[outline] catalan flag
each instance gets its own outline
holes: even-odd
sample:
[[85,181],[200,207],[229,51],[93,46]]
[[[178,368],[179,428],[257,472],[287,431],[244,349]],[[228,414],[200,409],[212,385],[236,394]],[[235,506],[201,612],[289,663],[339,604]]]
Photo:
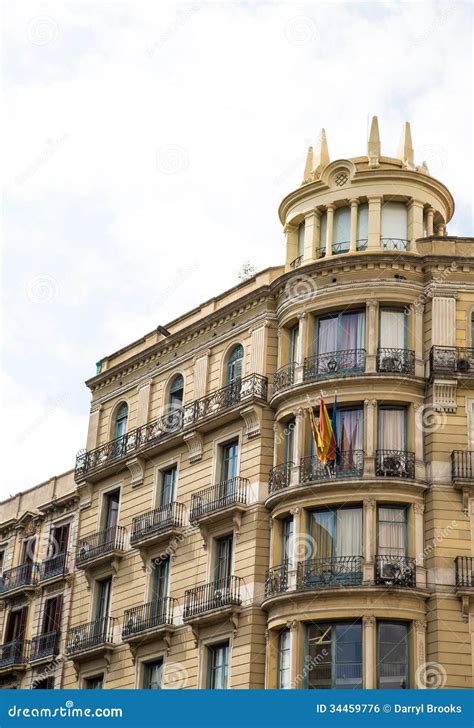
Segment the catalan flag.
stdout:
[[318,459],[324,464],[334,461],[336,458],[336,438],[326,406],[322,397],[320,398],[319,420],[317,423],[312,408],[309,409],[310,421],[312,433],[315,445],[315,452]]

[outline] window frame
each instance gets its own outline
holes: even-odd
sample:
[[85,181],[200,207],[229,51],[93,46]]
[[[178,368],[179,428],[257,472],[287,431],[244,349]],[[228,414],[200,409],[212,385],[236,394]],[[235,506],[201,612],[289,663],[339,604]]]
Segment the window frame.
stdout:
[[[362,620],[349,621],[347,620],[341,620],[327,621],[321,620],[305,624],[304,657],[304,664],[309,665],[311,661],[309,649],[309,633],[310,629],[313,624],[319,625],[323,627],[326,625],[331,627],[331,685],[329,689],[363,689],[364,685],[364,632]],[[353,626],[357,625],[359,627],[361,656],[360,665],[361,671],[360,686],[353,688],[336,687],[334,684],[337,650],[336,627],[341,625]],[[304,689],[327,689],[322,687],[309,688],[309,681],[311,669],[304,670],[305,675],[304,684]]]
[[[206,645],[207,655],[207,668],[206,689],[214,690],[219,689],[229,689],[229,678],[230,656],[230,643],[229,639],[224,641]],[[215,681],[215,676],[217,668],[212,666],[212,661],[218,649],[224,649],[226,660],[223,664],[222,669],[223,667],[225,678],[225,687],[222,688],[218,688],[211,684]]]
[[[291,630],[287,628],[280,631],[278,638],[277,663],[277,689],[291,689]],[[288,654],[288,666],[283,668],[283,653]],[[282,674],[288,672],[288,678],[287,685],[283,685]],[[283,650],[282,646],[283,638],[288,639],[288,645]]]
[[[376,450],[382,450],[380,438],[380,411],[401,411],[404,413],[403,424],[403,442],[404,446],[400,452],[408,452],[408,410],[407,406],[401,405],[379,405],[377,408],[377,435],[376,444],[377,442]],[[386,449],[392,449],[391,447]]]
[[[163,689],[163,684],[164,662],[163,658],[159,658],[148,661],[142,663],[142,689],[150,690],[155,689]],[[158,687],[154,688],[150,685],[146,685],[148,675],[150,668],[156,666],[159,665],[160,676],[159,685]]]
[[387,312],[399,313],[403,316],[404,326],[404,337],[403,350],[406,351],[408,350],[408,318],[403,309],[396,306],[387,306],[383,305],[379,307],[378,316],[378,347],[381,348],[382,318],[382,312],[386,311]]
[[342,329],[343,317],[349,315],[360,314],[362,319],[362,349],[366,349],[366,313],[364,308],[356,307],[357,308],[339,310],[334,312],[322,313],[314,317],[313,340],[313,356],[319,356],[319,324],[320,320],[329,319],[337,319],[337,333],[336,338],[337,342],[335,352],[346,351],[340,348],[342,333]]
[[394,625],[404,625],[405,627],[406,670],[406,687],[401,689],[410,689],[411,671],[411,653],[410,626],[408,622],[401,620],[379,619],[376,624],[376,661],[375,665],[376,675],[376,681],[377,689],[398,689],[388,687],[380,688],[380,676],[379,665],[381,664],[380,659],[380,626],[389,624]]

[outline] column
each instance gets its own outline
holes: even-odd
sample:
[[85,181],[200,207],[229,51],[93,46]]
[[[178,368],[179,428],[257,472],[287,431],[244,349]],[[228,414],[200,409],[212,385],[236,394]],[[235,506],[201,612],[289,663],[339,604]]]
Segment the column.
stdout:
[[351,211],[350,246],[349,252],[356,252],[357,248],[357,232],[358,210],[359,200],[354,198],[350,200]]
[[433,236],[434,232],[434,210],[432,207],[428,207],[426,211],[426,228],[427,236]]
[[304,653],[301,648],[303,631],[303,625],[296,620],[287,621],[287,627],[290,631],[290,688],[297,689],[304,688],[304,676],[300,670],[300,654]]
[[368,249],[380,249],[381,225],[381,207],[382,197],[368,197]]
[[414,341],[415,363],[415,376],[423,378],[424,374],[423,347],[423,322],[424,306],[421,302],[417,302],[412,309],[414,312]]
[[88,426],[88,431],[86,443],[86,450],[88,451],[94,449],[98,444],[98,432],[99,428],[100,414],[102,410],[102,406],[100,405],[92,404],[91,411]]
[[416,586],[419,588],[425,589],[427,580],[426,575],[426,569],[424,565],[424,504],[414,504],[413,508],[414,522],[414,543],[416,563]]
[[286,237],[286,266],[289,267],[291,262],[295,260],[298,254],[298,227],[294,225],[290,224],[286,224],[284,230]]
[[317,247],[319,246],[320,226],[320,211],[316,209],[305,216],[304,256],[304,262],[308,262],[313,261],[317,257],[315,252]]
[[408,205],[408,228],[407,235],[409,242],[409,250],[416,252],[416,239],[423,237],[423,203],[412,199]]
[[364,512],[364,556],[363,581],[369,583],[373,581],[374,577],[375,549],[375,519],[376,501],[373,499],[364,499],[363,504]]
[[377,302],[373,300],[368,300],[366,306],[367,331],[366,335],[367,339],[366,362],[366,372],[376,372],[376,357],[377,349],[376,342],[378,337],[377,324],[377,314],[378,306]]
[[332,256],[333,229],[334,223],[334,215],[335,205],[331,204],[327,206],[327,218],[326,241],[326,257]]
[[376,400],[365,400],[365,447],[364,470],[364,475],[374,475],[375,469],[374,465],[375,457],[375,436],[374,438],[375,432],[374,423],[376,407],[377,403]]
[[362,631],[363,651],[363,665],[364,669],[363,684],[363,689],[375,689],[376,685],[376,670],[375,637],[375,629],[376,621],[374,616],[364,616],[362,620],[363,627]]
[[428,687],[425,680],[422,679],[425,674],[425,670],[421,669],[426,663],[426,637],[427,621],[415,621],[414,625],[415,629],[415,657],[414,674],[417,674],[417,670],[420,669],[419,674],[421,678],[418,683],[412,687],[419,689],[425,689]]

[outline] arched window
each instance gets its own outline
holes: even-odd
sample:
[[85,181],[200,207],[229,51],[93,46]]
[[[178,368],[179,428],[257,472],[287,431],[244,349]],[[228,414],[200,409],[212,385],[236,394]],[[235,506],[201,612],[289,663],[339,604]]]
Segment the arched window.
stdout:
[[170,409],[174,410],[181,409],[183,403],[184,389],[184,379],[182,375],[178,374],[173,380],[171,384],[169,397],[169,401]]
[[236,381],[242,377],[242,373],[244,352],[242,345],[237,345],[231,351],[228,359],[227,368],[227,384],[230,384]]
[[118,408],[115,416],[114,431],[114,439],[119,438],[126,434],[127,429],[128,413],[128,405],[124,401]]

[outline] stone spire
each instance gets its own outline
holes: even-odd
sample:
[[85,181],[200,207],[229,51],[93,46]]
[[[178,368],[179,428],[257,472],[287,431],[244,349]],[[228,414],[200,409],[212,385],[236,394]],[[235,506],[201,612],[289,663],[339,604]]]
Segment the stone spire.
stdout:
[[314,147],[310,146],[307,153],[305,167],[304,172],[303,183],[306,183],[312,181],[312,175],[314,164],[313,159],[314,155],[313,154],[313,148]]
[[380,134],[379,136],[378,117],[373,115],[372,119],[370,131],[367,148],[367,153],[369,160],[370,167],[378,167],[381,153]]
[[319,144],[317,156],[317,160],[316,169],[320,169],[321,171],[328,165],[330,161],[325,129],[322,127],[318,142]]
[[402,132],[398,153],[398,158],[402,160],[403,164],[408,167],[413,167],[414,163],[414,154],[410,126],[409,122],[405,122]]

